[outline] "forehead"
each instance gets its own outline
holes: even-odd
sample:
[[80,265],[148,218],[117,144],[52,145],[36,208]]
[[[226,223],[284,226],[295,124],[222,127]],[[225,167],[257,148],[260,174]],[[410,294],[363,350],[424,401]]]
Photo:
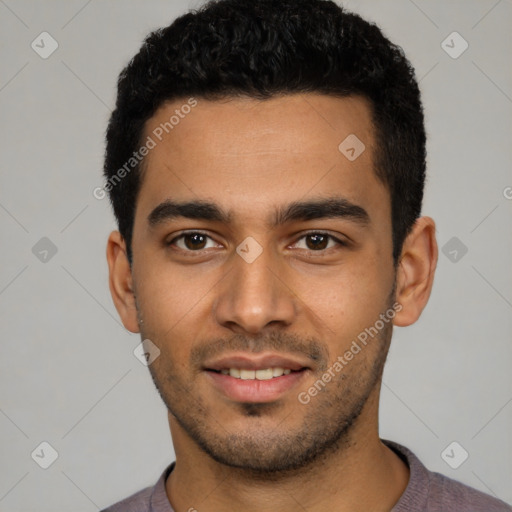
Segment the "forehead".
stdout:
[[165,199],[206,199],[215,201],[226,209],[254,215],[258,208],[268,208],[270,203],[279,205],[306,198],[338,194],[356,203],[371,203],[384,214],[389,213],[389,197],[386,187],[377,179],[373,169],[374,137],[369,103],[361,97],[338,98],[319,94],[296,94],[261,100],[246,98],[230,98],[213,101],[197,98],[192,103],[188,97],[162,105],[145,126],[144,140],[152,139],[154,146],[146,157],[137,210],[147,211]]

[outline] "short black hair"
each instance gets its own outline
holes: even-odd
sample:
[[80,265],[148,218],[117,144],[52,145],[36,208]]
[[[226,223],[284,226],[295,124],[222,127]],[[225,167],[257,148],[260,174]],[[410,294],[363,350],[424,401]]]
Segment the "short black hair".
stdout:
[[[138,54],[128,64],[119,75],[117,101],[107,129],[104,174],[120,232],[126,243],[130,263],[132,256],[131,244],[137,197],[141,182],[141,164],[133,159],[134,152],[141,147],[145,124],[164,102],[189,97],[216,99],[231,97],[271,98],[278,95],[300,93],[320,93],[337,97],[362,96],[370,102],[375,135],[374,172],[390,191],[393,235],[393,259],[397,265],[404,240],[421,212],[425,175],[426,160],[424,120],[419,88],[413,70],[401,47],[390,42],[376,25],[328,0],[213,0],[196,10],[179,17],[170,26],[153,31],[145,40]],[[132,158],[133,170],[119,174]]]

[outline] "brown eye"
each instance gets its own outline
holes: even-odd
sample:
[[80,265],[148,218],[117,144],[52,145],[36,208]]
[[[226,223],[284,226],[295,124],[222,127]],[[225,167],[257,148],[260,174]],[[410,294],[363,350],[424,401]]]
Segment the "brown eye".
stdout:
[[343,247],[347,245],[345,242],[327,233],[319,232],[313,232],[302,235],[295,243],[294,246],[300,249],[316,252],[321,252],[330,249],[337,247]]
[[315,250],[322,250],[326,248],[331,237],[321,234],[311,234],[305,236],[306,241],[306,245],[308,249]]
[[169,242],[167,245],[171,246],[175,246],[185,251],[192,252],[196,252],[208,248],[215,247],[216,245],[210,237],[203,233],[199,232],[190,232],[188,233],[183,233]]
[[184,243],[187,248],[191,250],[199,249],[203,249],[205,246],[207,237],[199,233],[195,233],[193,234],[188,234],[183,236]]

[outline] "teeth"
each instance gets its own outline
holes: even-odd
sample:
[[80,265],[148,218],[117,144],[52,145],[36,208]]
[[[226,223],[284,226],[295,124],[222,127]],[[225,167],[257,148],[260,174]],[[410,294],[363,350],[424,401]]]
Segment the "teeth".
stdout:
[[261,380],[268,380],[272,378],[273,377],[273,373],[271,368],[267,369],[261,370],[256,370],[255,375],[256,379]]
[[224,369],[221,370],[221,374],[226,375],[244,380],[269,380],[273,378],[282,376],[287,375],[291,373],[291,369],[284,369],[280,367],[273,367],[275,368],[270,368],[258,370],[251,370],[234,368]]
[[242,369],[241,371],[240,369],[240,378],[243,380],[254,380],[256,372],[253,370],[246,370]]

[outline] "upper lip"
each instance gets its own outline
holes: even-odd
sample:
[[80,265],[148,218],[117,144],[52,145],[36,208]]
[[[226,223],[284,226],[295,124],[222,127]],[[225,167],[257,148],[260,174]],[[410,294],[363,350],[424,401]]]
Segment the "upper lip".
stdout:
[[271,368],[280,368],[289,369],[297,371],[309,366],[296,357],[289,356],[278,354],[269,354],[239,353],[237,354],[227,355],[218,359],[207,361],[204,365],[204,370],[212,370],[219,371],[225,369],[234,368],[252,370],[261,370]]

